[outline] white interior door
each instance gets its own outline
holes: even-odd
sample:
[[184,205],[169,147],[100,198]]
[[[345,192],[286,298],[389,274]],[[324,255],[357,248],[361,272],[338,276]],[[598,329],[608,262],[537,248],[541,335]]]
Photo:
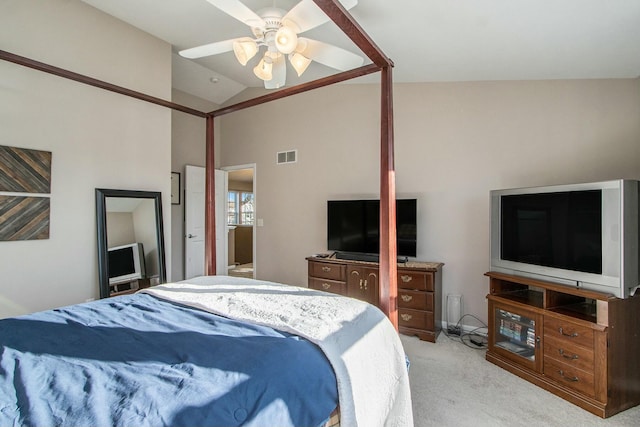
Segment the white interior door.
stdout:
[[[205,275],[205,205],[206,171],[204,167],[186,166],[185,177],[185,279]],[[216,217],[216,275],[227,275],[227,245],[226,214],[227,172],[220,170],[215,170],[215,177],[216,187],[215,191],[216,197],[215,203]]]
[[204,266],[205,255],[204,251],[205,211],[205,167],[200,167],[187,165],[185,168],[185,240],[184,244],[185,250],[185,279],[205,275]]

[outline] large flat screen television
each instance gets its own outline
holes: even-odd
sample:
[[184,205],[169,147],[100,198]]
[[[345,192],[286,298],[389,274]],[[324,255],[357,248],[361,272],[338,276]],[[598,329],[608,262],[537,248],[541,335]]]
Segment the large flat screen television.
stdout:
[[145,261],[143,247],[142,243],[134,243],[113,247],[108,249],[108,266],[109,284],[115,284],[138,279],[145,278],[146,274],[145,267]]
[[[327,241],[329,250],[337,251],[338,255],[345,258],[368,260],[374,260],[379,254],[380,239],[379,234],[380,214],[379,216],[380,206],[379,200],[330,200],[327,204]],[[396,204],[396,219],[397,255],[401,257],[415,257],[417,249],[417,199],[397,199]]]
[[628,180],[615,180],[602,182],[491,191],[491,270],[534,278],[609,293],[621,298],[626,298],[634,293],[639,284],[640,244],[638,209],[639,191],[638,181]]

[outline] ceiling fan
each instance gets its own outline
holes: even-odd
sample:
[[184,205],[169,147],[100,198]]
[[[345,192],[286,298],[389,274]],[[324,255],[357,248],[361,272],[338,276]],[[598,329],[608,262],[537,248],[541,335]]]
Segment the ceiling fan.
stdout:
[[[206,0],[211,4],[251,28],[254,37],[244,37],[216,42],[180,51],[179,54],[185,58],[194,59],[228,52],[233,50],[238,61],[244,66],[264,47],[266,48],[260,61],[253,69],[255,75],[264,81],[265,89],[276,89],[284,86],[286,79],[286,69],[285,54],[299,77],[304,72],[312,61],[343,71],[361,66],[364,61],[362,57],[339,47],[316,40],[297,36],[299,34],[326,23],[329,19],[312,0],[302,0],[288,11],[273,6],[255,12],[238,0]],[[357,5],[358,0],[339,0],[347,10]]]

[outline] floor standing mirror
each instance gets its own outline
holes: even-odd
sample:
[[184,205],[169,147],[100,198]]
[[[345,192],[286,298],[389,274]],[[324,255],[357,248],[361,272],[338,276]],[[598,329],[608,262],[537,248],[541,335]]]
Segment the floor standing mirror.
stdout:
[[166,276],[161,199],[161,192],[108,189],[96,189],[96,210],[100,298],[104,298],[131,293],[143,288],[166,282]]

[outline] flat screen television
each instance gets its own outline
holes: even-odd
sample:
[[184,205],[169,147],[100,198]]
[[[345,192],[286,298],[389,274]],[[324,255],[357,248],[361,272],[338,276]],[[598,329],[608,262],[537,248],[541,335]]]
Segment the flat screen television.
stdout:
[[639,284],[640,246],[638,201],[639,197],[639,182],[628,179],[590,183],[502,190],[491,191],[491,270],[511,274],[532,277],[557,283],[608,293],[624,299],[633,294]]
[[[369,260],[375,261],[379,253],[380,238],[379,233],[380,215],[379,217],[380,204],[379,200],[330,200],[327,204],[327,235],[328,249],[336,251],[341,258]],[[417,249],[417,199],[397,199],[396,204],[396,219],[397,255],[401,257],[415,257]]]
[[142,243],[134,243],[130,244],[114,247],[108,249],[108,266],[109,284],[115,284],[142,278],[146,277],[144,253]]

